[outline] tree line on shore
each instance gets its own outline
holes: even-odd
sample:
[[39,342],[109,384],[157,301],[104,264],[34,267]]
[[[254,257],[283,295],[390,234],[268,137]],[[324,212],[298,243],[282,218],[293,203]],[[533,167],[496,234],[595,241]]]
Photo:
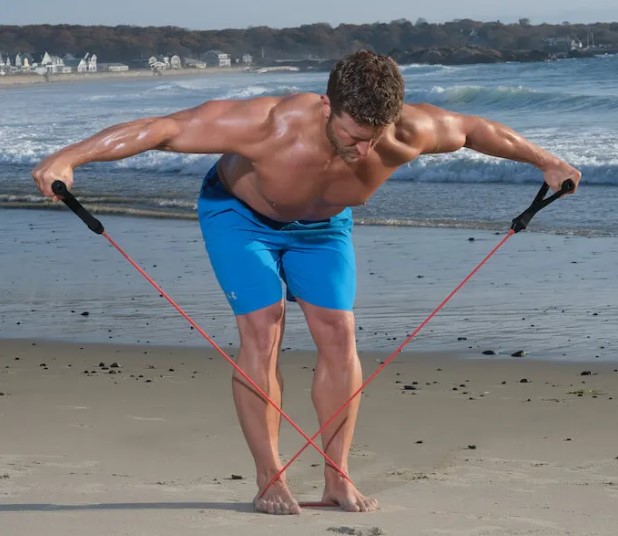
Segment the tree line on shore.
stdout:
[[197,31],[169,26],[160,27],[52,25],[0,26],[0,51],[5,54],[27,53],[40,54],[46,51],[61,56],[69,53],[78,56],[94,51],[103,61],[133,64],[153,55],[176,54],[182,57],[197,57],[209,50],[220,50],[236,58],[249,53],[257,64],[269,65],[278,60],[309,60],[336,59],[354,50],[366,48],[385,54],[389,54],[402,63],[469,63],[481,61],[538,60],[556,52],[578,55],[589,52],[618,51],[618,22],[583,24],[565,22],[559,25],[543,24],[534,25],[527,19],[520,19],[519,23],[482,22],[466,19],[433,24],[420,19],[413,23],[404,19],[389,22],[357,25],[344,24],[334,27],[326,23],[309,24],[293,28],[275,29],[265,26],[236,29]]

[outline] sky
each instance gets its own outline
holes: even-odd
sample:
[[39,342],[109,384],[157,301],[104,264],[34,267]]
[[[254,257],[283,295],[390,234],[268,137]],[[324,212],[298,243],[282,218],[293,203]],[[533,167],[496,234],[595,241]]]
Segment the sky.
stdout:
[[414,22],[421,17],[434,24],[464,18],[485,21],[516,22],[521,18],[529,18],[532,24],[548,23],[557,24],[567,21],[573,23],[618,22],[618,0],[520,0],[516,1],[484,0],[432,0],[428,1],[392,0],[242,0],[175,0],[169,3],[150,0],[107,0],[86,3],[82,0],[9,0],[0,4],[0,25],[55,24],[160,26],[172,25],[193,30],[203,30],[265,26],[273,28],[295,27],[324,21],[334,26],[342,23],[357,24],[392,21],[401,18]]

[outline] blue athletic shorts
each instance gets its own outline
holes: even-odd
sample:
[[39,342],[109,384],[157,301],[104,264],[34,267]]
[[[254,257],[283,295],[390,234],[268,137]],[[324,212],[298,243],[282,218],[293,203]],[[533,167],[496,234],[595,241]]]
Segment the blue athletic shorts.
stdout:
[[283,297],[283,284],[287,287],[287,299],[299,298],[315,306],[340,310],[352,310],[356,293],[356,264],[351,234],[353,225],[351,209],[347,208],[331,218],[319,221],[305,221],[279,222],[263,216],[229,193],[219,179],[215,164],[205,177],[198,201],[198,216],[207,251],[215,274],[235,315],[243,315],[279,302]]

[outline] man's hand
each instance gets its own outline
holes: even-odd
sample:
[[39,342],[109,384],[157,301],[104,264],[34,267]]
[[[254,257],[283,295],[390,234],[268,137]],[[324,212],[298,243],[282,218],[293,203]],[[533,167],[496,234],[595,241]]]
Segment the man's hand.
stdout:
[[577,189],[581,176],[581,172],[575,168],[558,159],[555,163],[543,169],[544,179],[550,188],[555,192],[560,190],[564,181],[571,179],[576,187],[569,193],[574,193]]
[[56,180],[60,180],[64,183],[69,191],[73,184],[73,167],[69,164],[63,161],[50,157],[42,162],[32,171],[32,175],[38,188],[43,195],[51,198],[56,201],[60,200],[53,192],[51,188],[52,183]]

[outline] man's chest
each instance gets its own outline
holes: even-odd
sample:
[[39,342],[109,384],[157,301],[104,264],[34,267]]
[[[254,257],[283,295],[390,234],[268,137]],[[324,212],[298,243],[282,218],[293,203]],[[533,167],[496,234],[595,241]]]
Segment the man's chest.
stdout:
[[256,185],[261,195],[272,205],[294,207],[306,205],[339,207],[360,205],[366,202],[380,185],[395,171],[369,158],[349,164],[338,159],[326,164],[300,158],[290,162],[274,158],[265,166],[256,167]]

